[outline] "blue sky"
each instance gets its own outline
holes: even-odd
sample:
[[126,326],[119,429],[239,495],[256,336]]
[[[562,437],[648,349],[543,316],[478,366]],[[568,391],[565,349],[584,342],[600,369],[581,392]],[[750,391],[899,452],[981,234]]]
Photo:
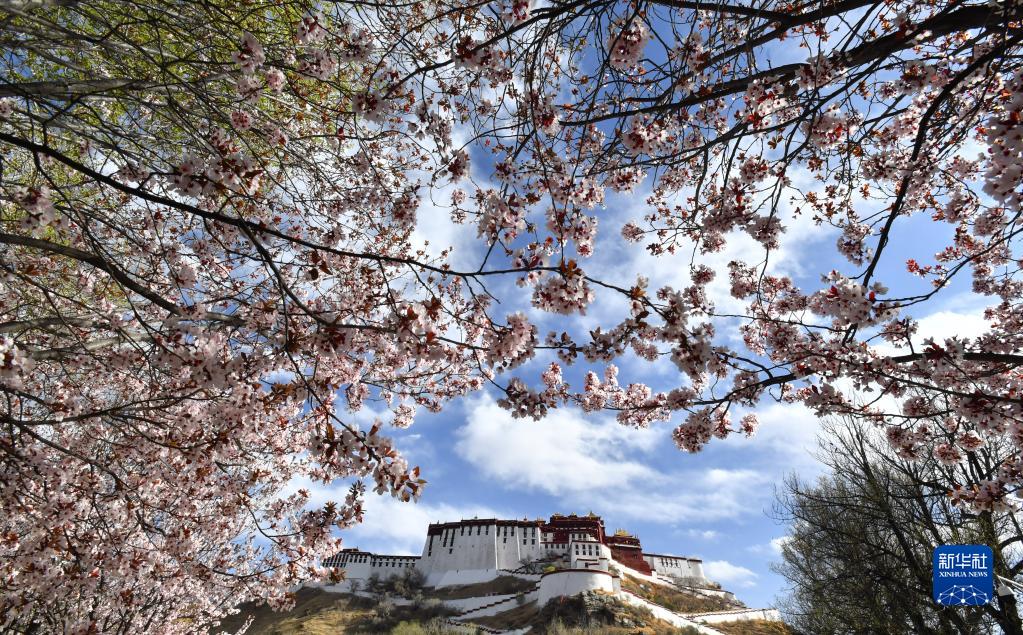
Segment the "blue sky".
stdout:
[[[441,414],[420,413],[411,429],[388,431],[412,464],[421,465],[429,484],[418,504],[406,504],[369,494],[365,524],[343,534],[348,546],[384,553],[420,553],[428,523],[474,517],[538,518],[555,513],[598,513],[610,529],[624,528],[639,535],[647,551],[702,557],[707,573],[752,606],[770,606],[783,590],[783,580],[770,570],[788,530],[771,516],[776,488],[787,473],[814,479],[822,470],[812,455],[820,422],[801,406],[764,401],[756,410],[762,424],[755,438],[732,437],[711,442],[701,454],[685,454],[677,449],[669,436],[681,417],[641,430],[623,427],[611,415],[586,413],[574,408],[554,410],[544,421],[516,420],[496,405],[496,390],[454,401]],[[624,221],[641,217],[645,193],[610,198],[600,215],[600,230],[595,257],[582,263],[588,274],[628,283],[638,271],[650,277],[652,290],[663,284],[685,284],[688,257],[649,258],[640,245],[624,245],[618,233]],[[791,275],[805,291],[820,288],[820,275],[836,267],[851,275],[857,272],[835,253],[836,231],[802,219],[791,223],[770,265],[775,272]],[[911,257],[926,263],[947,231],[924,217],[901,220],[878,275],[896,293],[925,287],[905,272],[904,261]],[[957,284],[940,293],[936,301],[913,314],[921,320],[919,338],[973,333],[983,328],[983,302]],[[473,227],[453,225],[442,208],[421,208],[418,235],[435,249],[455,246],[454,264],[471,262],[480,248]],[[671,362],[647,363],[628,358],[619,361],[621,382],[642,381],[659,391],[687,383]],[[550,328],[566,328],[565,318],[542,315],[529,306],[529,295],[508,282],[491,286],[502,302],[495,315],[522,309],[538,322],[541,336]],[[574,331],[615,322],[624,315],[625,305],[617,298],[600,294],[587,315],[568,320]],[[735,235],[724,253],[710,256],[709,264],[724,273],[726,262],[739,256],[757,262],[747,251],[758,247],[746,235]],[[719,309],[738,302],[727,296],[727,276],[723,273],[708,288]],[[540,355],[511,374],[534,382],[551,358]],[[317,488],[313,505],[328,497],[343,498],[344,483],[328,489]],[[735,323],[719,326],[718,341],[738,344]],[[566,379],[577,387],[587,366],[566,368]],[[373,420],[378,404],[355,416],[362,424]]]

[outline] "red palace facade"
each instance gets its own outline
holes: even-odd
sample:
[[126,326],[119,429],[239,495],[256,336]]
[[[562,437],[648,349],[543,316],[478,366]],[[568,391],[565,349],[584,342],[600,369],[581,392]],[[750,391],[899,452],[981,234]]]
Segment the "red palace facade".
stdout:
[[609,548],[615,560],[641,573],[652,575],[652,569],[643,557],[641,544],[638,538],[620,530],[608,536],[602,518],[591,513],[585,516],[554,514],[548,521],[541,524],[541,531],[545,538],[544,542],[559,543],[568,543],[584,534]]

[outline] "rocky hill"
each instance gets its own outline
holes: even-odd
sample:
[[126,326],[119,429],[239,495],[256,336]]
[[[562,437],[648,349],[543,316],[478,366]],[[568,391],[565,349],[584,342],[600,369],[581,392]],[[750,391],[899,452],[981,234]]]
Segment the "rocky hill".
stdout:
[[[500,578],[483,584],[430,589],[411,576],[402,580],[375,581],[374,588],[339,594],[322,588],[304,588],[295,593],[295,606],[291,611],[276,613],[264,606],[243,606],[239,614],[226,621],[216,633],[234,633],[251,618],[249,633],[256,635],[334,635],[338,633],[390,633],[396,635],[410,635],[440,633],[521,633],[559,635],[591,634],[598,635],[692,635],[716,633],[728,635],[787,635],[791,632],[780,621],[742,620],[712,625],[681,626],[659,618],[654,610],[677,611],[681,614],[735,610],[734,602],[719,598],[709,598],[632,580],[622,586],[637,598],[635,603],[598,591],[554,599],[541,607],[526,598],[527,582],[513,577]],[[476,617],[455,607],[462,600],[491,597],[505,598],[514,598],[504,603],[508,608],[497,613]]]

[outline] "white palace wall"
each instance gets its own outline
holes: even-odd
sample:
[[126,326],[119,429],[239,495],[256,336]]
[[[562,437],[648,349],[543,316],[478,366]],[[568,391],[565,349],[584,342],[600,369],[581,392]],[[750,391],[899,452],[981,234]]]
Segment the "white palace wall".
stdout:
[[408,569],[416,566],[419,557],[410,556],[380,555],[359,551],[344,551],[328,559],[324,564],[344,568],[346,580],[363,580],[375,575],[381,578],[385,578],[397,575]]
[[570,556],[570,569],[594,569],[604,571],[609,571],[611,559],[611,553],[610,548],[587,536],[581,540],[573,540],[568,549]]
[[[507,523],[482,524],[478,523],[466,523],[443,528],[440,532],[428,536],[417,567],[425,573],[429,584],[450,584],[444,579],[452,579],[451,573],[465,573],[454,578],[463,578],[478,581],[495,578],[498,570],[514,570],[521,566],[523,560],[540,558],[545,552],[545,547],[540,543],[539,527]],[[481,574],[468,574],[480,571],[492,572],[489,578]]]
[[505,526],[493,525],[463,525],[444,529],[440,534],[428,536],[418,567],[427,573],[439,570],[488,569],[517,569],[525,558],[538,558],[543,553],[539,538],[538,527]]
[[372,571],[371,561],[372,557],[370,554],[360,554],[354,558],[350,558],[348,562],[344,563],[345,578],[349,580],[354,579],[361,579],[370,578]]
[[689,578],[706,579],[703,572],[702,561],[683,557],[654,554],[643,554],[644,559],[655,573],[661,576],[668,576],[678,578]]

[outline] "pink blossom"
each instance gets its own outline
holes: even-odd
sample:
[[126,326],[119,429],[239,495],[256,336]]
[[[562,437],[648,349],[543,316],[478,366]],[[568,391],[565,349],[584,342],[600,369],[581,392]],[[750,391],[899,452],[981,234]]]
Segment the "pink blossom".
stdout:
[[502,369],[509,369],[514,368],[534,357],[537,340],[537,330],[521,312],[507,316],[508,328],[493,334],[489,339],[486,355],[488,361]]
[[0,383],[11,390],[19,390],[23,388],[25,382],[33,368],[34,364],[24,351],[17,347],[10,337],[5,336],[0,339]]
[[244,73],[248,74],[252,73],[265,62],[265,54],[262,44],[250,33],[246,32],[243,36],[240,45],[239,50],[232,54],[232,58]]
[[334,74],[337,67],[337,63],[333,55],[324,50],[318,49],[312,49],[307,52],[298,65],[298,70],[302,73],[319,80],[326,80],[331,78]]
[[239,131],[244,131],[250,129],[252,126],[252,116],[246,112],[241,110],[237,110],[231,113],[231,122],[234,128]]
[[275,93],[279,93],[284,87],[286,79],[284,73],[280,70],[276,68],[268,70],[265,77],[266,87]]
[[622,26],[617,27],[617,31],[613,32],[608,41],[608,56],[610,65],[618,70],[627,71],[633,68],[639,63],[646,45],[650,38],[650,32],[639,17],[635,17]]
[[935,445],[934,452],[935,458],[941,463],[945,465],[953,465],[962,460],[962,457],[958,450],[954,445],[946,443]]
[[586,307],[593,301],[594,293],[580,270],[576,269],[569,269],[563,274],[549,275],[535,287],[532,301],[533,305],[543,310],[555,313],[568,314],[576,313],[585,314]]
[[740,423],[742,432],[744,433],[747,438],[751,437],[755,435],[760,425],[759,421],[756,415],[752,413],[750,413],[743,416]]
[[296,38],[300,44],[308,44],[320,42],[326,37],[326,31],[322,25],[323,17],[318,14],[309,14],[301,19],[296,30]]
[[533,0],[501,0],[500,5],[499,3],[501,15],[506,24],[512,25],[520,23],[529,19],[531,9],[533,4]]

